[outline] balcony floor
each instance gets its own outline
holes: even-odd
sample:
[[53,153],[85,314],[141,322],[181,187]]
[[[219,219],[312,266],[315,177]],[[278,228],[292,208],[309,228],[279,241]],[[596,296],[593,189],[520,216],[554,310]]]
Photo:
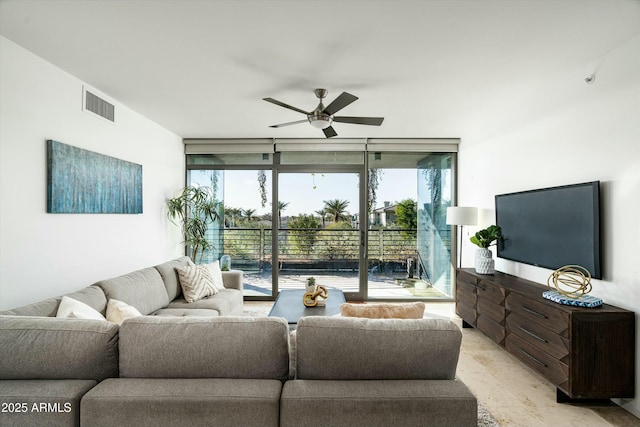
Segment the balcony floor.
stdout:
[[[437,299],[446,299],[451,298],[432,286],[428,282],[418,279],[408,279],[406,273],[394,274],[374,274],[369,274],[368,293],[370,299],[414,299],[418,298]],[[358,292],[358,273],[347,271],[322,272],[310,270],[297,270],[293,271],[281,270],[279,274],[279,290],[304,288],[307,278],[314,276],[317,284],[330,288],[340,289],[345,292]],[[267,297],[271,296],[272,280],[271,271],[256,273],[244,271],[244,295],[252,297]]]

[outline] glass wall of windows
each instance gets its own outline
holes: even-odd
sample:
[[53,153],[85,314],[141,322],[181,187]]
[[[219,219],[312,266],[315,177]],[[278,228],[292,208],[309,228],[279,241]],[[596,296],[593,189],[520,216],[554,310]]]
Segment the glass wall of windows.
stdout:
[[[273,299],[281,289],[302,288],[308,277],[314,276],[318,284],[343,290],[348,299],[412,300],[419,299],[451,300],[454,296],[450,227],[445,224],[445,213],[453,198],[454,178],[453,172],[454,152],[368,150],[365,144],[352,145],[342,151],[321,150],[324,146],[314,143],[307,152],[303,143],[279,149],[275,143],[271,152],[211,153],[187,153],[187,185],[210,186],[220,207],[220,219],[210,232],[213,249],[206,260],[214,260],[225,254],[231,256],[233,268],[244,270],[244,290],[246,299]],[[214,151],[217,145],[211,144],[210,150]]]

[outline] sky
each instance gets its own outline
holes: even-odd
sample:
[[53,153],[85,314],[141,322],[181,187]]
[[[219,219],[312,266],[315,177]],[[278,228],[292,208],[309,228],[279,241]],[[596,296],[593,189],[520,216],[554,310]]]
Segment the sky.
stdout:
[[[342,199],[350,202],[347,211],[351,214],[356,214],[358,210],[358,176],[354,173],[280,173],[279,178],[280,187],[279,194],[280,200],[289,204],[281,215],[290,216],[303,214],[310,214],[324,207],[324,200]],[[228,170],[224,172],[224,201],[226,207],[249,209],[256,209],[256,215],[271,213],[271,177],[269,171],[267,175],[268,201],[265,207],[261,207],[257,171]],[[417,186],[416,169],[385,169],[378,190],[376,208],[384,205],[384,200],[393,203],[408,198],[417,199]],[[210,182],[201,182],[202,185],[210,185]]]

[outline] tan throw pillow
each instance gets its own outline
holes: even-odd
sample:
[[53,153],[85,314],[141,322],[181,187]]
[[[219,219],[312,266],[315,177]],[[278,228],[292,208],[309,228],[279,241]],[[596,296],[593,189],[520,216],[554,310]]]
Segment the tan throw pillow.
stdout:
[[185,299],[188,303],[193,302],[209,296],[217,294],[218,292],[208,267],[205,265],[190,265],[182,267],[176,267]]
[[108,302],[106,312],[106,318],[107,320],[121,325],[123,321],[129,318],[138,317],[143,315],[134,307],[121,301],[113,299],[110,299]]
[[415,302],[413,303],[391,303],[369,304],[355,304],[345,303],[340,306],[340,311],[343,317],[377,318],[419,319],[424,317],[425,304],[421,302]]
[[214,286],[216,287],[218,291],[224,289],[224,285],[219,261],[217,260],[212,263],[206,265],[212,278]]
[[88,305],[72,298],[65,296],[63,296],[57,311],[56,317],[61,318],[93,319],[96,320],[106,320],[104,316],[99,312]]

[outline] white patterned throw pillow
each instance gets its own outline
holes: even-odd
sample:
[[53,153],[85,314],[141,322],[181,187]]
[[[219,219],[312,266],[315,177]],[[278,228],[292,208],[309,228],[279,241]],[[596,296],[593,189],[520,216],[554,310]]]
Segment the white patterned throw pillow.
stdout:
[[218,293],[218,290],[215,285],[209,269],[207,265],[190,265],[182,267],[176,267],[183,292],[185,300],[190,303]]
[[104,316],[99,312],[88,305],[72,298],[65,296],[63,296],[57,311],[56,317],[61,318],[93,319],[96,320],[106,320]]

